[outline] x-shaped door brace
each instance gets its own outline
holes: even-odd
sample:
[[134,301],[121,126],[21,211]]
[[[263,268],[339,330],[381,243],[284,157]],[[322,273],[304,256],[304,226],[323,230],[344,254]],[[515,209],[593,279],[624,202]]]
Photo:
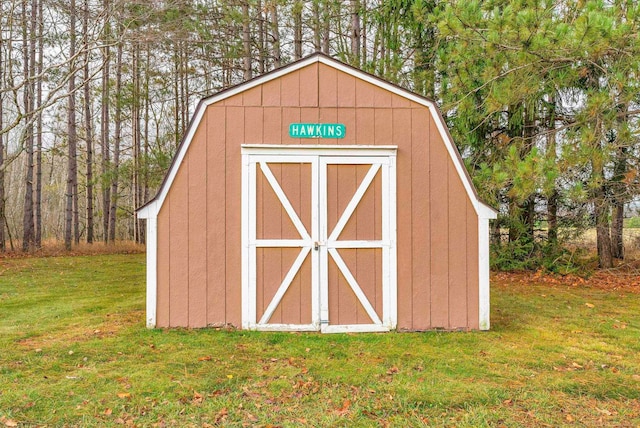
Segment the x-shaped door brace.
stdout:
[[[267,307],[258,324],[267,324],[278,306],[310,251],[312,247],[311,238],[304,226],[266,162],[259,162],[263,174],[274,191],[277,197],[287,213],[303,241],[310,244],[303,245],[299,254],[284,278],[273,298]],[[380,169],[380,164],[373,164],[367,173],[327,240],[329,243],[337,240],[349,220]],[[334,260],[347,282],[374,324],[382,324],[382,322],[344,261],[335,248],[328,248],[328,252]]]

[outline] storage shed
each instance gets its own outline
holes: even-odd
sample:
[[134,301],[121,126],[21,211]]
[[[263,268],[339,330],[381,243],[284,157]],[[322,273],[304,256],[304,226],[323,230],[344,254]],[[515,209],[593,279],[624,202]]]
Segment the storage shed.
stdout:
[[147,219],[147,326],[152,327],[186,327],[231,326],[244,329],[331,332],[489,328],[489,219],[496,218],[496,211],[480,201],[444,121],[434,102],[324,55],[316,54],[201,100],[157,196],[138,210],[138,218]]

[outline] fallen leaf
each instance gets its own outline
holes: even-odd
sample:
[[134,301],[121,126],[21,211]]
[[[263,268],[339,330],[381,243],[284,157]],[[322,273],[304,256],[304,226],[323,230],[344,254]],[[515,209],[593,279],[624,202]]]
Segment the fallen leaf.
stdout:
[[612,413],[606,409],[601,409],[596,407],[595,409],[599,412],[605,415],[610,416],[612,415]]
[[396,366],[392,366],[387,372],[388,375],[395,374],[399,372],[399,370]]
[[112,414],[112,410],[111,408],[107,408],[103,413],[108,416]]
[[570,414],[567,414],[565,418],[567,422],[572,422],[574,421],[574,417]]
[[3,422],[6,427],[17,427],[18,425],[19,424],[15,421],[11,419],[5,419]]
[[208,361],[212,360],[212,357],[210,356],[204,356],[199,358],[198,357],[198,361]]
[[586,306],[589,308],[593,308],[596,306],[590,303],[585,303],[585,307]]
[[579,369],[581,369],[584,367],[575,362],[572,362],[572,367]]
[[229,374],[225,376],[229,379],[232,379],[233,377],[233,375],[231,374]]
[[123,398],[123,399],[132,397],[131,396],[131,394],[127,392],[121,392],[117,393],[117,395],[119,398]]
[[352,402],[348,399],[344,400],[342,407],[335,412],[339,415],[344,415],[347,413],[348,413],[351,403]]
[[636,374],[635,374],[631,376],[633,377],[632,378],[637,381],[640,381],[640,375]]
[[228,414],[228,409],[226,408],[224,408],[219,411],[218,412],[215,417],[215,422],[216,424],[219,423],[226,418]]

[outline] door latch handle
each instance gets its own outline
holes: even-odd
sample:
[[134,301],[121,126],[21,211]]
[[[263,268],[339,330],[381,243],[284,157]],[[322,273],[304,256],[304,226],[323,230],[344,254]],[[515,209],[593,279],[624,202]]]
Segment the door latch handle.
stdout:
[[315,241],[314,244],[314,250],[317,251],[319,250],[319,246],[320,246],[319,242]]

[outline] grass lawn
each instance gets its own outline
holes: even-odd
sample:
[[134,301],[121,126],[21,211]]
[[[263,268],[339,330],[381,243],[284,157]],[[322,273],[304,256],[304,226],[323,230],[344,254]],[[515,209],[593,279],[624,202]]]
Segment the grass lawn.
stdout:
[[488,332],[446,332],[334,335],[202,330],[147,330],[144,325],[144,254],[10,259],[0,260],[0,425],[13,426],[243,426],[509,426],[640,426],[640,295],[625,291],[604,291],[586,284],[578,287],[559,283],[521,281],[499,274],[492,282],[492,330]]

